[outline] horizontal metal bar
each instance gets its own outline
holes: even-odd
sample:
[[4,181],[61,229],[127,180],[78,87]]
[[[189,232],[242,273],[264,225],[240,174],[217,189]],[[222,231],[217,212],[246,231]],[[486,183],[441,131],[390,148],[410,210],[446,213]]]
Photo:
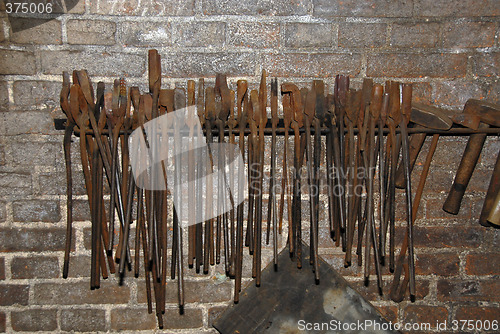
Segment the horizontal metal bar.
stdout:
[[[440,130],[427,128],[418,126],[408,128],[408,133],[418,133],[435,134],[457,136],[467,135],[479,133],[484,133],[488,135],[500,135],[500,128],[493,127],[487,128],[480,128],[476,130],[460,126],[455,126],[448,130]],[[55,119],[54,121],[56,130],[64,130],[66,119]],[[272,129],[269,121],[264,131],[264,135],[272,135]],[[281,126],[276,128],[276,134],[280,136],[285,134],[285,128]],[[328,128],[322,126],[321,133],[323,136],[329,132]],[[244,129],[244,135],[249,135],[251,132],[249,128]],[[215,128],[212,129],[212,135],[218,135],[218,130]],[[239,134],[239,128],[234,128],[231,133]],[[108,129],[104,129],[100,132],[104,135],[108,135]],[[87,135],[93,135],[93,131],[89,128],[86,132]],[[74,131],[76,135],[81,134],[79,130],[76,126]],[[224,132],[226,136],[230,134],[230,130],[226,128]],[[386,134],[389,132],[388,128],[384,128],[382,133]],[[289,128],[289,134],[293,135],[293,130]],[[305,132],[305,128],[300,128],[301,133]],[[354,133],[357,134],[358,129],[354,127]],[[311,127],[311,133],[314,133],[314,129]],[[125,132],[121,130],[120,134],[124,134]],[[399,128],[396,128],[396,132],[399,132]],[[206,133],[206,129],[204,127],[204,133]],[[374,130],[378,133],[378,129]],[[128,131],[130,134],[132,131]]]

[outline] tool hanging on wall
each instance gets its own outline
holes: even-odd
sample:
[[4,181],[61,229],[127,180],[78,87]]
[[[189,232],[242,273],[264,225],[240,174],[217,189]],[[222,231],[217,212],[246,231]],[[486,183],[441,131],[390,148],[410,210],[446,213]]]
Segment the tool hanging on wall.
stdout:
[[[267,74],[263,70],[258,89],[251,90],[246,80],[238,80],[234,92],[226,75],[217,74],[214,87],[202,80],[187,82],[187,88],[161,89],[161,60],[157,51],[152,49],[149,54],[149,92],[142,94],[136,86],[127,90],[125,79],[115,80],[111,91],[106,92],[104,83],[98,82],[96,93],[86,71],[74,71],[72,85],[68,74],[64,73],[60,98],[61,108],[67,116],[64,140],[67,182],[67,234],[62,277],[67,278],[70,267],[73,204],[70,142],[73,131],[80,139],[80,156],[91,216],[91,289],[99,288],[101,279],[114,272],[116,262],[121,281],[133,267],[135,277],[139,276],[140,252],[143,256],[148,312],[153,313],[153,300],[160,328],[165,310],[167,275],[178,282],[178,306],[183,307],[186,293],[183,282],[185,253],[189,268],[208,274],[211,267],[223,261],[226,275],[235,279],[234,301],[238,302],[242,284],[245,246],[252,258],[252,275],[257,286],[261,285],[263,234],[266,246],[272,243],[273,265],[278,270],[278,251],[286,245],[298,268],[304,267],[301,241],[310,239],[309,262],[318,284],[322,230],[326,229],[334,244],[346,252],[344,265],[351,266],[353,246],[356,250],[358,266],[364,266],[365,283],[369,284],[371,264],[375,266],[378,288],[383,293],[382,275],[387,265],[394,278],[389,295],[395,301],[403,300],[407,290],[412,299],[416,295],[413,230],[425,181],[440,134],[471,134],[465,153],[460,166],[445,207],[450,212],[458,212],[460,202],[479,155],[487,133],[499,134],[499,106],[474,100],[467,101],[464,114],[455,116],[455,121],[470,128],[454,127],[446,111],[412,102],[412,85],[388,82],[383,86],[365,78],[360,91],[350,88],[349,77],[338,75],[331,90],[324,81],[316,80],[306,88],[272,79],[268,98]],[[158,176],[151,172],[145,176],[151,187],[144,188],[132,171],[129,135],[139,128],[149,155],[156,155],[160,149],[177,153],[167,160],[161,160]],[[498,172],[500,164],[497,160],[480,221],[483,225],[498,224],[499,217]],[[397,188],[405,188],[406,232],[396,261],[396,219],[395,212]],[[428,133],[434,133],[414,199],[412,195],[410,174]],[[219,145],[233,145],[249,155],[242,158],[246,166],[235,171],[225,167],[237,160],[233,151],[226,156],[212,149],[215,134]],[[153,132],[146,132],[147,122],[169,114],[176,115],[172,129],[158,129]],[[189,182],[186,206],[175,206],[169,187]],[[204,128],[208,152],[200,164],[192,136]],[[233,200],[243,198],[242,191],[234,192],[235,180],[245,179],[244,168],[248,169],[248,203]],[[188,137],[186,165],[177,150]],[[309,220],[302,217],[302,199],[308,199]],[[109,186],[109,205],[105,205],[104,182]],[[179,118],[175,111],[187,110],[186,118]],[[186,220],[203,222],[183,228]],[[153,183],[159,180],[165,184],[159,191]],[[132,252],[129,242],[134,232],[136,237]],[[281,120],[278,114],[280,96],[283,113]],[[306,183],[302,184],[302,166],[306,171]],[[293,137],[293,155],[288,140],[291,133]],[[321,213],[323,207],[328,213],[325,220]],[[278,137],[284,135],[282,150]],[[324,160],[326,176],[321,175]],[[327,186],[327,192],[321,192],[323,183]],[[288,159],[291,155],[294,161],[291,167]],[[172,170],[175,177],[167,180]],[[265,164],[270,163],[269,176]],[[280,237],[283,229],[288,236]]]

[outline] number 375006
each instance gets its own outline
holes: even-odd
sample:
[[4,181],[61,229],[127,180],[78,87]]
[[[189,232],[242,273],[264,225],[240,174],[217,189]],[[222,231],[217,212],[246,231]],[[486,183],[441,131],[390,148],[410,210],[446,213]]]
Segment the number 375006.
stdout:
[[42,14],[46,13],[50,14],[53,10],[53,6],[51,2],[45,3],[41,2],[37,3],[23,2],[6,2],[5,4],[6,8],[6,12],[9,14],[13,13],[34,14]]

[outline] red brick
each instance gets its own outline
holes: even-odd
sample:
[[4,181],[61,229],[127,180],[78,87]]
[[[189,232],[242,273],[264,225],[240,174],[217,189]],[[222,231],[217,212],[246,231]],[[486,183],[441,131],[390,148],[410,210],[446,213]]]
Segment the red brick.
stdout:
[[447,308],[438,306],[418,305],[408,305],[405,309],[405,323],[429,323],[434,324],[438,322],[442,323],[448,319],[448,312]]
[[460,22],[458,23],[446,23],[443,28],[443,46],[448,48],[461,47],[490,47],[494,45],[495,41],[496,24],[491,22]]
[[60,268],[59,267],[58,258],[54,257],[41,257],[38,256],[34,257],[30,257],[26,258],[22,257],[17,257],[12,260],[11,265],[11,274],[13,279],[21,279],[44,278],[55,278],[59,277]]
[[1,284],[0,287],[0,306],[21,305],[27,305],[29,296],[29,286],[27,285]]
[[[379,295],[377,284],[375,276],[371,276],[370,281],[368,286],[365,286],[364,281],[349,282],[352,287],[365,298],[369,301],[381,301],[386,300],[389,292],[392,281],[392,279],[388,281],[387,280],[383,282],[383,291],[384,295],[382,296]],[[429,293],[429,282],[424,280],[416,280],[416,299],[420,300],[426,297]],[[409,299],[407,291],[405,298]]]
[[268,54],[264,55],[263,64],[267,66],[269,76],[290,77],[333,77],[337,74],[341,73],[354,76],[359,73],[361,64],[361,58],[359,54],[354,54],[350,55],[344,54],[312,54],[288,53],[286,54]]
[[414,243],[415,247],[446,248],[456,247],[461,248],[475,248],[480,246],[485,236],[485,232],[476,228],[459,226],[447,227],[430,227],[414,226]]
[[151,330],[156,328],[156,318],[154,313],[150,314],[148,313],[147,309],[138,309],[121,308],[117,309],[111,309],[111,328],[114,330],[126,330],[130,331],[147,330]]
[[280,25],[275,23],[251,22],[238,22],[236,23],[228,23],[227,28],[227,34],[228,44],[234,46],[239,47],[262,48],[276,48],[280,46],[280,31],[281,33]]
[[438,16],[442,17],[449,16],[459,17],[478,16],[496,16],[500,15],[500,10],[495,0],[451,0],[453,1],[445,0],[415,0],[414,9],[414,16]]
[[121,304],[129,302],[130,290],[126,285],[120,286],[115,282],[101,280],[101,288],[94,290],[90,290],[90,285],[88,281],[65,283],[37,283],[34,287],[34,303],[40,305],[68,305],[91,304]]
[[57,329],[57,310],[31,309],[27,310],[19,311],[13,311],[11,314],[11,321],[12,329],[16,331],[25,331],[29,332],[40,331],[51,331]]
[[4,222],[6,219],[6,205],[5,201],[0,201],[0,222]]
[[446,280],[443,279],[438,281],[437,286],[437,298],[441,301],[451,301],[455,302],[462,301],[488,301],[493,302],[499,300],[500,296],[499,290],[500,284],[497,280],[491,281],[454,279]]
[[[483,325],[486,320],[491,322],[500,319],[500,309],[497,307],[486,307],[478,306],[464,305],[457,308],[455,319],[459,321],[462,320],[474,320],[483,321]],[[480,327],[476,329],[481,329]]]
[[398,54],[371,54],[368,56],[367,71],[367,76],[374,77],[459,77],[465,76],[467,59],[466,55],[462,54],[440,54],[436,53],[424,54],[406,54],[400,53]]
[[285,25],[285,30],[284,43],[286,47],[294,48],[325,47],[332,47],[336,42],[336,26],[329,24],[303,23],[290,23]]
[[428,275],[449,276],[453,276],[458,274],[460,261],[456,253],[435,253],[431,254],[417,254],[415,268],[416,266],[416,275]]
[[402,47],[406,48],[419,47],[426,48],[435,47],[439,39],[439,25],[436,23],[403,23],[399,24],[394,24],[392,27],[390,39],[390,45],[394,47]]
[[450,168],[445,168],[435,167],[431,166],[431,170],[428,175],[425,186],[424,190],[424,194],[436,192],[448,192],[452,184],[455,174],[454,176],[455,171],[450,170]]
[[412,14],[412,6],[414,4],[410,1],[404,1],[394,2],[386,0],[364,0],[360,1],[354,0],[341,1],[317,0],[313,0],[313,12],[315,16],[335,17],[340,16],[383,17],[410,17]]
[[97,309],[62,309],[61,312],[61,330],[66,331],[89,332],[105,331],[106,327],[105,310]]
[[2,332],[2,333],[6,331],[6,314],[4,312],[0,312],[0,332]]
[[[218,283],[215,276],[209,280],[203,281],[185,281],[185,303],[192,303],[199,302],[201,303],[222,302],[230,300],[231,296],[232,287],[229,281]],[[166,303],[178,303],[178,290],[176,281],[168,281],[166,287]],[[145,285],[140,285],[138,288],[138,303],[147,303]]]
[[466,264],[465,268],[468,275],[500,275],[500,253],[485,253],[483,254],[468,254],[466,257]]
[[183,314],[180,314],[178,308],[173,309],[166,309],[164,319],[165,324],[164,325],[166,329],[174,329],[195,328],[199,328],[203,326],[202,315],[202,310],[200,309],[185,308]]
[[486,53],[478,53],[473,55],[471,59],[472,61],[472,70],[474,75],[486,77],[490,77],[499,76],[500,74],[499,67],[500,69],[500,52],[490,52]]
[[[48,251],[59,251],[64,250],[65,244],[65,229],[56,228],[38,229],[31,229],[25,228],[21,229],[13,228],[0,228],[0,251],[8,252],[21,251],[31,251],[35,252]],[[74,245],[72,245],[72,249],[74,249]]]
[[397,322],[398,320],[398,308],[394,306],[375,306],[375,307],[382,315],[386,320],[392,322],[393,324]]
[[466,221],[471,219],[471,198],[465,197],[462,201],[459,213],[457,215],[453,215],[448,213],[442,209],[443,204],[448,194],[442,194],[439,198],[434,198],[426,199],[426,219],[438,219],[457,220]]
[[345,48],[375,48],[384,46],[386,43],[386,34],[387,26],[386,24],[372,23],[344,23],[339,26],[339,37],[338,46]]

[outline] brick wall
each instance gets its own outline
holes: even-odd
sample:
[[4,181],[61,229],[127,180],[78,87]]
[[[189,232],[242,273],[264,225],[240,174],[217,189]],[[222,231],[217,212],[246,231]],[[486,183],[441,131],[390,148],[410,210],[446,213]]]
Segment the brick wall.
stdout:
[[[79,0],[64,16],[34,16],[9,22],[2,11],[0,32],[0,331],[94,331],[149,330],[156,328],[154,316],[147,314],[143,279],[128,278],[120,288],[116,279],[110,278],[98,291],[89,291],[89,237],[90,225],[76,142],[73,147],[75,188],[75,242],[68,280],[61,279],[65,222],[65,180],[61,132],[53,129],[52,118],[63,117],[58,105],[62,71],[87,68],[94,82],[102,80],[109,84],[120,75],[145,90],[147,79],[147,48],[156,47],[161,54],[164,86],[185,85],[187,78],[209,77],[211,83],[216,72],[228,72],[233,88],[237,79],[245,78],[255,87],[263,67],[270,75],[299,83],[309,83],[312,78],[323,78],[331,86],[335,74],[350,74],[354,87],[359,87],[363,77],[373,77],[376,82],[393,79],[415,83],[415,100],[459,110],[468,98],[485,98],[499,103],[500,83],[499,21],[500,9],[496,0],[407,0],[398,2],[385,0],[353,0],[235,1],[231,0],[143,1]],[[477,220],[500,142],[495,136],[488,139],[458,217],[440,210],[465,146],[465,138],[441,138],[431,169],[415,228],[417,267],[417,301],[396,304],[377,294],[374,282],[368,287],[362,285],[362,271],[359,267],[343,268],[342,254],[324,234],[321,241],[319,253],[392,321],[423,322],[499,319],[499,231],[478,226]],[[166,328],[184,329],[188,332],[211,332],[211,322],[230,301],[233,283],[217,276],[223,269],[214,268],[207,277],[187,271],[187,303],[184,316],[179,316],[174,297],[167,297]],[[391,277],[386,269],[383,275],[386,287],[391,283]],[[167,289],[175,297],[175,284],[169,282]],[[421,160],[414,174],[415,183],[421,167]],[[263,259],[270,259],[270,251],[264,250]]]

